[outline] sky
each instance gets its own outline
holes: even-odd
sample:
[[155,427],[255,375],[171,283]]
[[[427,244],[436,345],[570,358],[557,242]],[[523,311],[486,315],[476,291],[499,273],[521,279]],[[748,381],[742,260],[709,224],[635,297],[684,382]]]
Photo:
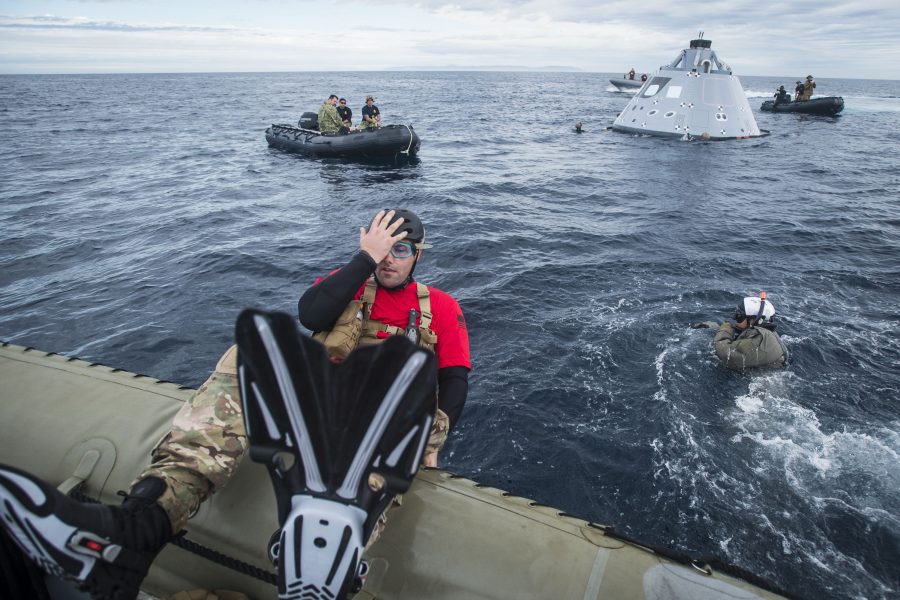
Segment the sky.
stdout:
[[896,0],[787,0],[783,2],[752,2],[748,0],[677,1],[649,0],[426,0],[404,3],[388,0],[347,1],[291,0],[0,0],[0,74],[52,73],[229,72],[284,71],[356,71],[410,68],[425,70],[452,68],[478,69],[569,68],[592,72],[619,73],[631,68],[650,73],[673,60],[701,30],[713,43],[713,50],[739,75],[833,78],[900,79],[900,3]]

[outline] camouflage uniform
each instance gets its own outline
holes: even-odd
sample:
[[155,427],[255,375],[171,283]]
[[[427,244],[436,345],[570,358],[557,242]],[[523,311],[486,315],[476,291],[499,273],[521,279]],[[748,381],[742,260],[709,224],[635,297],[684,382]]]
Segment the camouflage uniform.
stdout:
[[[180,531],[206,498],[226,484],[236,470],[248,446],[242,413],[237,376],[237,346],[232,346],[222,357],[209,378],[175,416],[171,430],[160,442],[152,453],[153,462],[135,481],[151,476],[164,480],[168,487],[158,501],[169,517],[174,532]],[[447,415],[438,410],[426,448],[426,453],[439,452],[447,438],[449,426]],[[373,544],[383,529],[386,518],[383,513],[368,543]]]
[[327,101],[323,103],[318,112],[318,127],[320,132],[325,133],[337,133],[344,125],[335,107]]
[[768,329],[760,327],[750,327],[738,334],[731,322],[726,320],[719,328],[713,340],[714,348],[717,356],[727,368],[740,371],[749,368],[785,363],[787,359],[787,353],[777,333]]
[[800,96],[799,100],[804,101],[810,100],[816,86],[816,82],[812,80],[807,80],[803,85],[804,90],[802,95]]

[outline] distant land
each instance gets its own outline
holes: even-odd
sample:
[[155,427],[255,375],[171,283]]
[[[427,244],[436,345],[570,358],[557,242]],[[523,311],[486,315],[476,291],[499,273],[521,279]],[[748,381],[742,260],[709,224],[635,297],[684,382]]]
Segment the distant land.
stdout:
[[551,66],[534,67],[511,65],[459,66],[461,65],[445,65],[441,66],[400,66],[384,68],[388,71],[522,71],[545,72],[583,72],[583,69],[569,66]]

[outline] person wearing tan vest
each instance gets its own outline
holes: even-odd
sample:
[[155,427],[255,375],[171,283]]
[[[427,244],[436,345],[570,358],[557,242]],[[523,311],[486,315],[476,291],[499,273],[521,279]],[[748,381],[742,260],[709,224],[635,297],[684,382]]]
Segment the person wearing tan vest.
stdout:
[[[174,417],[171,428],[153,451],[150,463],[137,478],[121,506],[81,502],[59,492],[53,486],[21,470],[0,465],[0,500],[33,498],[20,504],[19,511],[46,543],[36,546],[33,531],[14,524],[0,523],[0,552],[9,546],[7,538],[33,561],[33,567],[74,582],[97,600],[133,600],[156,555],[199,508],[200,504],[228,482],[247,452],[248,445],[238,382],[236,346],[230,347],[221,358],[210,376]],[[301,324],[318,333],[336,362],[358,344],[376,343],[393,335],[404,335],[435,354],[438,361],[438,411],[426,447],[423,464],[436,467],[439,450],[461,414],[468,390],[469,346],[465,320],[457,302],[447,293],[415,282],[411,276],[426,244],[422,222],[410,210],[379,211],[369,228],[360,230],[360,251],[348,264],[314,284],[299,300]],[[386,523],[383,513],[368,542],[374,543]]]
[[334,361],[341,360],[358,345],[378,343],[393,335],[405,335],[419,345],[435,353],[438,360],[438,413],[423,463],[427,466],[437,466],[438,453],[447,435],[459,420],[468,393],[468,373],[471,368],[468,335],[464,316],[456,300],[444,291],[414,281],[413,274],[424,249],[430,247],[425,241],[425,230],[419,217],[408,209],[379,210],[368,228],[360,228],[359,250],[347,264],[318,280],[299,298],[298,311],[301,325],[316,333],[315,337],[324,343]]

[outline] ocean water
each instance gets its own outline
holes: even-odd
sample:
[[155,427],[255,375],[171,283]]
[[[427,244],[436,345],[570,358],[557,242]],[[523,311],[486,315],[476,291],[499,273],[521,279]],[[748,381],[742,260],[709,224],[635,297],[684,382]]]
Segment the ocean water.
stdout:
[[[416,269],[420,279],[454,294],[467,316],[474,366],[466,409],[441,458],[441,467],[617,529],[633,537],[698,555],[717,555],[799,596],[811,598],[900,598],[900,163],[900,81],[818,80],[818,93],[845,97],[845,112],[835,118],[757,112],[776,87],[797,78],[740,78],[760,126],[770,137],[732,142],[694,143],[624,135],[605,130],[629,99],[607,83],[614,73],[335,73],[35,76],[0,76],[0,339],[197,386],[231,341],[235,316],[247,305],[295,313],[297,298],[315,278],[344,263],[356,249],[358,229],[382,206],[408,206],[423,216],[433,245]],[[263,130],[315,109],[330,92],[347,96],[358,120],[364,95],[373,93],[387,123],[411,123],[423,139],[419,163],[394,167],[306,159],[266,147]],[[740,375],[721,369],[711,351],[712,331],[690,329],[691,321],[728,318],[741,296],[767,291],[793,359],[787,368]],[[583,121],[585,134],[573,133],[574,121]]]

